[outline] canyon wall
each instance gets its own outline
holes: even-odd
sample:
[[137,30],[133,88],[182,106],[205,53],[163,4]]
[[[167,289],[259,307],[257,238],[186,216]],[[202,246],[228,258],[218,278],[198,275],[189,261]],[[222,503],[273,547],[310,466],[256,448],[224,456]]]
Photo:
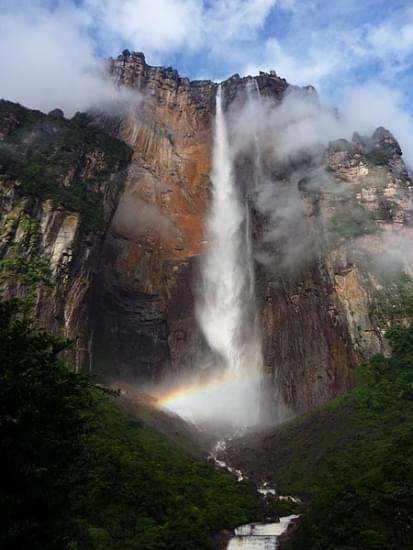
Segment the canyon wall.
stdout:
[[[99,227],[85,224],[89,210],[50,194],[40,198],[1,161],[2,266],[6,265],[14,250],[23,250],[23,258],[33,249],[22,241],[28,217],[35,220],[38,256],[47,257],[47,283],[41,280],[32,305],[43,325],[76,340],[76,367],[89,368],[105,376],[141,382],[156,381],[166,374],[199,368],[206,345],[198,329],[194,311],[200,257],[205,247],[204,225],[208,209],[213,118],[217,85],[210,81],[189,81],[170,68],[148,67],[143,54],[126,52],[110,62],[111,73],[119,86],[127,86],[136,93],[136,102],[120,117],[97,112],[86,124],[87,130],[101,137],[110,133],[114,143],[126,142],[133,152],[126,170],[125,155],[107,164],[106,142],[81,148],[63,143],[64,163],[48,152],[48,163],[60,162],[57,178],[65,192],[74,184],[87,183],[91,194],[97,192],[103,211]],[[411,184],[398,144],[386,130],[380,129],[367,138],[355,135],[352,141],[339,140],[313,154],[278,163],[268,160],[263,169],[268,184],[293,186],[299,201],[299,219],[292,216],[290,234],[275,242],[265,238],[273,221],[272,211],[262,206],[262,196],[249,186],[254,165],[253,153],[235,159],[236,176],[250,206],[254,244],[257,250],[256,273],[256,294],[260,313],[267,390],[271,403],[274,386],[278,384],[291,410],[304,412],[349,389],[354,383],[354,366],[363,358],[377,351],[387,351],[383,332],[394,322],[405,322],[407,313],[402,306],[409,280],[394,276],[386,279],[374,258],[392,247],[393,237],[408,238],[411,224]],[[272,72],[253,77],[261,97],[278,103],[291,90],[318,101],[313,87],[297,89]],[[227,111],[234,113],[246,101],[248,84],[253,80],[235,75],[222,83]],[[282,240],[300,241],[304,230],[317,244],[310,254],[299,254],[293,263],[284,262]],[[315,185],[317,177],[294,179],[298,164],[301,172],[311,171],[315,159],[341,192]],[[17,140],[13,108],[3,108],[1,131],[4,144]],[[22,294],[22,287],[10,270],[3,277],[4,295]],[[51,136],[53,125],[75,124],[61,120],[56,113],[40,119]],[[24,138],[16,147],[26,151],[29,142]]]
[[3,298],[17,297],[21,300],[25,311],[36,318],[41,327],[73,342],[67,354],[68,362],[77,370],[89,371],[91,367],[92,326],[91,307],[92,285],[99,262],[103,238],[118,203],[124,184],[125,172],[131,153],[125,144],[89,126],[90,118],[80,114],[69,121],[65,120],[61,111],[55,110],[48,115],[27,109],[7,101],[0,101],[0,280]]
[[[188,81],[173,70],[148,66],[142,54],[125,52],[112,62],[112,70],[121,85],[130,86],[142,95],[142,106],[120,124],[119,135],[132,146],[134,152],[124,199],[129,207],[137,199],[136,219],[145,214],[146,204],[159,226],[139,226],[136,235],[127,234],[133,224],[126,224],[122,234],[122,202],[106,244],[105,281],[102,285],[104,312],[100,317],[105,322],[97,348],[104,349],[102,360],[109,357],[108,368],[113,372],[115,358],[104,344],[108,343],[117,360],[116,375],[127,375],[138,380],[155,379],[163,372],[197,367],[204,345],[194,315],[194,300],[198,275],[198,260],[204,246],[203,229],[207,212],[210,157],[216,85],[209,81]],[[376,318],[373,306],[383,288],[383,281],[364,261],[365,247],[379,249],[384,244],[383,233],[408,232],[411,184],[397,143],[388,132],[380,130],[366,143],[357,135],[352,143],[341,139],[323,152],[323,162],[331,177],[348,188],[341,194],[303,189],[299,191],[309,228],[321,217],[332,222],[335,231],[326,232],[315,254],[297,266],[287,269],[282,266],[276,247],[269,249],[270,261],[256,263],[256,292],[261,313],[265,369],[269,386],[280,385],[287,402],[296,411],[308,410],[351,387],[354,382],[354,367],[362,358],[385,348],[383,334],[388,324],[388,312]],[[296,89],[274,73],[260,73],[255,80],[261,96],[279,102],[290,89],[317,98],[313,87]],[[252,80],[235,75],[222,84],[226,107],[233,111],[245,101],[247,85]],[[253,215],[255,241],[260,241],[269,222],[256,205],[254,192],[247,195]],[[237,166],[237,176],[242,186],[248,174],[248,159]],[[278,166],[267,168],[275,184],[283,176]],[[355,207],[366,213],[367,220],[352,219]],[[399,292],[394,283],[389,292]]]

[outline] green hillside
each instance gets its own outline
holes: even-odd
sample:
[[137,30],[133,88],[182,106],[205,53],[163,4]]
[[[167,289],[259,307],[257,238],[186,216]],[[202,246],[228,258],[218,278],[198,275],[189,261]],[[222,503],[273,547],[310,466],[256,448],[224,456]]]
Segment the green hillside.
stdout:
[[120,410],[113,403],[114,396],[93,386],[88,379],[69,371],[57,357],[66,344],[46,334],[37,333],[25,322],[15,320],[16,308],[14,303],[2,303],[0,307],[0,342],[2,353],[0,372],[0,450],[2,457],[0,544],[1,548],[38,549],[140,549],[144,550],[177,549],[195,550],[210,548],[218,529],[232,527],[256,518],[256,499],[250,484],[237,482],[233,476],[217,472],[204,462],[196,460],[170,441]]

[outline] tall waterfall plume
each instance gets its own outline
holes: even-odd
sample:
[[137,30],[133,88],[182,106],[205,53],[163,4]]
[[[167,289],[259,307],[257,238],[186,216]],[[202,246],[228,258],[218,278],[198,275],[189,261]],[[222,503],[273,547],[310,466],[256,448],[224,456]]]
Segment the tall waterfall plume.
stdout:
[[225,367],[236,377],[241,376],[244,366],[244,347],[243,334],[245,311],[244,300],[247,296],[250,281],[249,260],[246,256],[246,215],[240,194],[235,182],[226,124],[222,106],[222,90],[219,86],[216,103],[216,122],[213,155],[213,167],[211,176],[212,188],[212,200],[207,225],[208,249],[202,265],[202,295],[198,310],[198,315],[201,328],[210,346],[222,359]]
[[207,249],[201,261],[201,277],[196,309],[199,326],[210,351],[204,365],[200,363],[197,375],[174,392],[169,392],[163,402],[166,406],[179,414],[196,422],[203,422],[241,427],[252,426],[259,422],[263,364],[260,333],[255,298],[254,272],[250,214],[247,194],[237,183],[234,170],[234,162],[223,104],[223,91],[220,85],[217,92],[211,179],[211,202],[206,225]]
[[227,389],[222,403],[218,400],[210,405],[223,417],[237,424],[253,424],[258,421],[259,407],[259,381],[262,369],[262,354],[257,319],[254,291],[254,273],[252,252],[250,215],[247,201],[238,187],[235,177],[226,121],[223,109],[222,88],[219,86],[216,99],[216,112],[212,171],[211,175],[212,191],[212,199],[207,224],[208,247],[202,266],[202,290],[197,309],[198,320],[202,331],[218,363],[216,369],[218,376],[223,376],[228,380]]

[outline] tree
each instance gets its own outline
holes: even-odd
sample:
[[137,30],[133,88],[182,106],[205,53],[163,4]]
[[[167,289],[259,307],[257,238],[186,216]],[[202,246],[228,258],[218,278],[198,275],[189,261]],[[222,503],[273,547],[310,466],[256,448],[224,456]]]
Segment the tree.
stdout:
[[75,485],[79,482],[74,465],[83,448],[87,423],[87,414],[93,400],[88,379],[68,370],[59,359],[59,353],[67,346],[67,342],[41,332],[36,332],[29,322],[17,319],[18,305],[16,301],[0,303],[0,452],[2,460],[0,496],[1,500],[0,529],[0,548],[62,548],[69,525],[70,518],[68,498]]

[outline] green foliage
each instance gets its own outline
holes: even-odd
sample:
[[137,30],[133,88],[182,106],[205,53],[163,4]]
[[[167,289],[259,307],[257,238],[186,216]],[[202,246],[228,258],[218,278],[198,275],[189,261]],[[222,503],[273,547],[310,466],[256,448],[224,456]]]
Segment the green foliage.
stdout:
[[[101,185],[110,174],[124,168],[129,161],[131,152],[127,145],[92,126],[90,118],[84,114],[78,114],[69,121],[26,109],[18,104],[0,101],[0,117],[10,112],[15,114],[21,122],[0,148],[0,178],[7,182],[18,181],[23,194],[42,199],[51,198],[66,209],[82,213],[82,222],[87,230],[99,229],[103,219]],[[93,156],[93,166],[89,165]]]
[[330,235],[344,239],[360,237],[364,235],[376,232],[378,229],[374,215],[353,201],[349,201],[343,204],[341,209],[333,216],[331,218],[327,226],[327,230]]
[[294,459],[278,473],[281,490],[301,493],[310,501],[298,534],[290,546],[295,549],[327,549],[360,550],[413,548],[413,326],[409,328],[396,328],[388,333],[392,348],[392,356],[388,358],[378,354],[360,368],[358,386],[353,392],[335,401],[297,424]]
[[84,377],[67,370],[57,356],[66,343],[44,334],[33,332],[29,324],[14,318],[16,310],[12,303],[0,304],[0,340],[2,359],[0,366],[0,450],[3,462],[1,489],[0,544],[1,548],[91,550],[117,549],[162,550],[199,550],[210,548],[214,533],[221,528],[228,528],[257,519],[257,502],[251,487],[247,482],[238,483],[231,475],[218,472],[205,463],[192,459],[183,450],[119,410],[107,396],[103,395]]
[[44,114],[37,110],[28,109],[21,105],[21,104],[2,99],[0,99],[0,121],[4,118],[8,118],[11,114],[15,116],[20,125],[23,121],[30,124],[35,124],[43,120],[45,116]]
[[393,158],[393,153],[392,149],[378,148],[373,148],[364,154],[365,157],[368,162],[373,165],[385,165]]
[[340,139],[333,141],[328,144],[328,149],[327,149],[329,153],[342,152],[347,152],[351,154],[356,154],[360,152],[357,146],[353,143],[345,139]]
[[377,211],[374,212],[376,219],[381,220],[388,221],[392,221],[396,213],[400,210],[400,206],[394,201],[386,198],[386,200],[382,202],[382,204]]
[[400,297],[402,310],[408,315],[413,315],[413,281],[412,277],[405,273],[401,273],[399,284],[400,292]]
[[50,285],[50,271],[48,258],[40,254],[39,247],[41,235],[40,224],[38,220],[28,215],[24,215],[20,223],[20,227],[22,234],[19,241],[14,243],[8,247],[6,256],[0,260],[0,285],[9,280],[13,280],[23,288],[27,305],[33,305],[36,295],[37,289],[39,284]]
[[274,516],[283,517],[291,515],[300,515],[305,512],[305,508],[303,504],[299,502],[295,502],[291,500],[287,499],[276,499],[268,503],[270,513],[266,516]]
[[410,319],[413,317],[413,280],[410,275],[400,271],[396,271],[398,272],[389,274],[383,288],[374,292],[369,310],[369,316],[382,327],[391,326],[402,321],[407,318]]
[[16,302],[0,303],[0,338],[1,352],[0,375],[0,453],[2,458],[1,481],[0,547],[5,548],[60,548],[68,533],[68,495],[75,485],[73,466],[82,450],[86,426],[86,414],[91,405],[91,394],[86,380],[66,369],[58,358],[58,353],[66,347],[65,342],[43,333],[34,333],[27,322],[16,320]]
[[231,528],[256,516],[256,502],[248,484],[238,484],[232,476],[216,472],[206,464],[190,459],[185,452],[149,429],[124,415],[109,402],[99,403],[96,411],[96,429],[88,440],[89,453],[81,467],[88,475],[77,498],[78,536],[74,541],[79,549],[101,548],[99,540],[103,537],[110,542],[108,548],[152,549],[195,549],[210,548],[213,533],[224,527]]

